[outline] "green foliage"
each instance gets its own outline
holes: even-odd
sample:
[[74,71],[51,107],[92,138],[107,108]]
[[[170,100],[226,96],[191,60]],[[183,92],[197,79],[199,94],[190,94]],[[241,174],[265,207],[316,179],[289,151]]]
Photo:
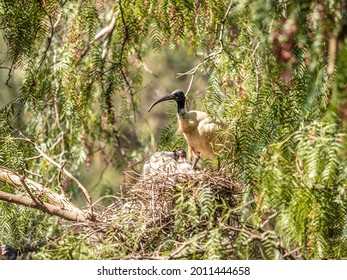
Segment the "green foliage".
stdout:
[[[26,248],[32,244],[45,244],[49,239],[57,236],[60,232],[60,231],[56,223],[56,218],[49,217],[48,214],[40,213],[36,210],[29,209],[21,206],[4,202],[0,202],[0,240],[1,244],[9,244],[15,248],[18,249],[19,253],[28,251]],[[0,190],[4,191],[4,188],[0,186]]]
[[[193,107],[201,107],[210,115],[227,124],[221,135],[225,140],[219,155],[223,173],[232,173],[235,179],[244,186],[244,198],[235,206],[240,212],[242,225],[232,225],[233,210],[226,197],[218,197],[208,185],[202,183],[191,193],[191,185],[184,185],[174,194],[175,214],[172,224],[165,228],[150,227],[136,211],[115,217],[114,228],[123,230],[110,230],[104,238],[86,239],[84,234],[76,235],[68,231],[60,243],[47,245],[49,253],[39,252],[38,258],[76,259],[95,258],[127,258],[135,253],[145,257],[154,252],[170,256],[182,242],[187,246],[179,250],[181,258],[236,258],[275,259],[287,257],[285,252],[296,252],[291,258],[347,258],[346,195],[346,88],[347,82],[346,7],[343,1],[287,1],[211,1],[132,0],[127,1],[25,1],[16,0],[0,2],[0,28],[7,47],[10,79],[15,68],[20,66],[24,75],[19,97],[0,110],[0,164],[22,173],[27,169],[29,178],[47,182],[57,191],[63,183],[69,186],[69,192],[78,194],[73,183],[62,177],[58,169],[38,154],[30,142],[23,140],[22,132],[48,156],[78,176],[81,166],[96,158],[115,169],[122,170],[133,160],[143,160],[143,152],[156,147],[145,134],[143,117],[139,114],[145,102],[142,67],[148,72],[144,62],[149,51],[176,50],[187,47],[190,55],[196,55],[201,62],[190,73],[189,97]],[[18,245],[26,240],[43,239],[41,227],[54,225],[51,219],[20,207],[18,218],[15,207],[2,203],[2,242],[9,240]],[[187,147],[183,136],[176,133],[175,106],[171,105],[168,116],[173,120],[160,132],[159,150],[173,150]],[[208,77],[208,85],[203,101],[193,96],[199,86],[196,81],[202,70]],[[42,217],[36,231],[31,229],[29,220]],[[0,185],[5,191],[14,192],[8,185]],[[112,188],[105,188],[103,194],[113,194]],[[138,226],[132,228],[129,220]]]
[[[27,1],[24,6],[22,0],[10,1],[5,0],[0,2],[0,20],[1,24],[0,29],[4,30],[3,36],[9,47],[8,52],[10,61],[11,59],[14,65],[25,64],[31,57],[40,55],[40,51],[42,51],[42,47],[45,43],[46,35],[49,29],[49,21],[48,23],[46,8],[41,1]],[[51,8],[55,6],[57,1],[51,1],[47,4],[47,8]]]
[[165,150],[172,151],[181,148],[185,149],[186,147],[186,143],[184,139],[182,134],[178,134],[177,130],[177,126],[175,123],[174,125],[170,125],[166,127],[162,130],[160,140],[158,144],[159,151],[160,150]]
[[[341,142],[345,135],[341,134],[336,124],[322,123],[315,123],[308,126],[304,126],[290,138],[281,143],[274,145],[263,160],[258,179],[261,183],[257,190],[262,202],[258,205],[264,214],[274,212],[280,213],[276,218],[276,230],[289,248],[295,244],[304,249],[309,258],[332,258],[331,251],[337,250],[334,246],[340,247],[341,243],[335,242],[342,239],[341,230],[345,225],[346,209],[345,205],[346,163],[344,156],[344,147]],[[294,144],[295,149],[284,151],[289,143]]]

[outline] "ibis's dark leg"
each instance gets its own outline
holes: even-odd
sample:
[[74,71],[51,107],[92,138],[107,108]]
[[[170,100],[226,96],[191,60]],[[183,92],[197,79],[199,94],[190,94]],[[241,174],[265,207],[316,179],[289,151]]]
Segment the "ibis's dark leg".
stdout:
[[201,158],[197,156],[194,162],[192,167],[193,169],[194,171],[195,169],[197,164],[200,159]]

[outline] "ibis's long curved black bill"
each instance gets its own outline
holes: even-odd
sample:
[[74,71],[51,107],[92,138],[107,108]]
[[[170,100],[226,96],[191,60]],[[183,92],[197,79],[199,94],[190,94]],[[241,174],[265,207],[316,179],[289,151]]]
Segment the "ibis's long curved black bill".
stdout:
[[170,94],[170,95],[163,97],[159,99],[152,104],[148,110],[149,113],[153,107],[159,103],[164,102],[162,101],[175,100],[175,97]]

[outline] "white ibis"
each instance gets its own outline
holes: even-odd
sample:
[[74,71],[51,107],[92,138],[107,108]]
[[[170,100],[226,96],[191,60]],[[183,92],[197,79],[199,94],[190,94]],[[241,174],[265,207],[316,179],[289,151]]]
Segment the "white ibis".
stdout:
[[142,172],[144,176],[157,173],[158,172],[168,174],[173,174],[182,173],[191,174],[195,172],[193,168],[190,164],[186,162],[186,154],[183,149],[179,149],[176,151],[162,151],[154,153],[145,163],[143,167],[143,172]]
[[222,128],[223,124],[219,121],[215,120],[205,112],[199,111],[186,111],[185,106],[186,97],[182,90],[175,90],[169,95],[159,99],[152,104],[148,111],[149,113],[155,105],[164,101],[172,100],[176,101],[178,110],[178,128],[183,134],[187,142],[191,154],[195,157],[195,161],[193,165],[194,169],[199,159],[212,158],[216,158],[216,133]]

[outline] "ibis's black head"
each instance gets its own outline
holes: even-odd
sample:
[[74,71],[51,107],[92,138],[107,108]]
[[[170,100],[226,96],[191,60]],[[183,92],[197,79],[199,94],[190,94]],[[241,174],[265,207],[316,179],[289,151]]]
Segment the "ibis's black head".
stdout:
[[148,112],[150,112],[153,107],[157,104],[163,102],[163,101],[174,100],[176,101],[178,109],[178,113],[179,112],[183,109],[184,109],[185,103],[185,95],[183,91],[181,90],[175,90],[169,95],[159,99],[152,104],[149,109]]

